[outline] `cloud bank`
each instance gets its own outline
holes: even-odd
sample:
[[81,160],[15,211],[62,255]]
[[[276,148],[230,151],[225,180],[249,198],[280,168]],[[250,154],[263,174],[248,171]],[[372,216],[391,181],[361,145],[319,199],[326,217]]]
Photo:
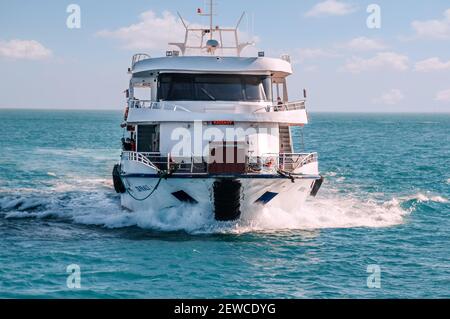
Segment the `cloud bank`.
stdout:
[[15,39],[8,41],[0,41],[0,57],[3,57],[13,59],[39,60],[49,59],[52,55],[52,51],[37,41],[33,40],[23,40]]
[[404,95],[400,90],[396,89],[391,89],[391,90],[383,94],[378,98],[377,98],[372,101],[374,104],[378,104],[393,105],[397,104],[403,100],[404,100],[405,96]]
[[120,40],[123,48],[131,50],[160,50],[167,47],[168,42],[175,42],[184,38],[184,29],[182,25],[178,20],[175,15],[167,11],[163,12],[160,18],[155,12],[150,10],[142,13],[139,16],[139,22],[115,30],[103,30],[96,33],[97,36]]
[[369,71],[383,69],[387,69],[401,71],[406,71],[409,67],[409,59],[407,56],[392,52],[382,52],[375,55],[374,57],[366,59],[358,57],[354,57],[347,61],[342,70],[352,73],[360,73],[365,71]]
[[418,20],[412,22],[412,27],[415,31],[417,37],[421,38],[444,39],[450,39],[450,8],[445,11],[443,15],[444,15],[443,19],[438,20],[438,19],[422,21],[416,21]]
[[329,16],[342,16],[350,14],[356,11],[356,6],[351,4],[340,1],[334,0],[327,0],[317,4],[310,10],[304,15],[308,17]]

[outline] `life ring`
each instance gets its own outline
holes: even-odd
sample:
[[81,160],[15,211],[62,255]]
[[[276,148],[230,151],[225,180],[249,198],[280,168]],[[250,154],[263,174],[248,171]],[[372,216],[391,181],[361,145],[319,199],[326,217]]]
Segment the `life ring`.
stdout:
[[265,167],[269,167],[269,168],[273,166],[275,162],[273,158],[271,158],[267,160],[264,164]]

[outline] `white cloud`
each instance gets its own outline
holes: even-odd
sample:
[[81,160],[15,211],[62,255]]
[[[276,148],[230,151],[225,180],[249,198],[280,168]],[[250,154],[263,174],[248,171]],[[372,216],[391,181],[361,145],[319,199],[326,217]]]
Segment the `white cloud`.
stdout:
[[300,49],[295,50],[294,57],[294,63],[299,62],[304,62],[305,60],[323,58],[330,58],[339,56],[336,53],[322,49],[318,48],[302,48]]
[[103,30],[96,33],[98,36],[103,37],[117,39],[121,41],[125,49],[136,50],[164,50],[167,46],[169,42],[180,42],[184,37],[184,29],[182,25],[174,15],[165,10],[160,18],[152,11],[147,11],[140,14],[139,19],[140,21],[134,24],[111,31],[109,30]]
[[368,37],[359,37],[353,39],[344,45],[342,46],[344,47],[351,50],[360,51],[372,51],[383,50],[387,48],[387,47],[381,40],[366,38]]
[[412,27],[415,31],[417,37],[423,38],[446,39],[450,39],[450,8],[444,12],[444,18],[440,20],[434,19],[435,20],[417,21],[417,20],[412,22]]
[[450,89],[445,90],[441,91],[436,94],[435,101],[444,102],[450,102]]
[[[160,17],[155,12],[150,10],[139,14],[139,22],[114,30],[102,30],[96,33],[97,36],[108,38],[116,39],[122,42],[122,48],[130,50],[138,50],[154,52],[164,50],[169,47],[169,42],[184,42],[185,30],[182,23],[175,15],[168,11],[164,11]],[[188,44],[197,46],[200,41],[200,36],[196,35],[191,35],[188,40]],[[244,50],[243,54],[251,54],[254,56],[258,51],[251,47]],[[225,45],[230,44],[230,31],[223,35]],[[250,38],[247,33],[238,31],[239,37],[241,40]],[[253,36],[250,42],[258,43],[260,39],[256,36]],[[199,28],[208,28],[198,24],[191,24],[190,27]]]
[[360,73],[366,71],[381,69],[389,69],[401,71],[406,71],[409,67],[409,59],[407,56],[399,54],[392,52],[382,52],[369,59],[365,59],[358,57],[354,57],[347,61],[342,70],[353,73]]
[[335,0],[327,0],[317,4],[309,11],[305,15],[309,17],[324,16],[341,16],[346,15],[352,13],[356,11],[356,7],[354,5],[347,3]]
[[4,57],[14,59],[20,59],[39,60],[46,59],[52,56],[52,51],[47,48],[37,41],[33,40],[23,40],[16,39],[8,41],[0,41],[0,57]]
[[404,99],[404,95],[403,94],[400,90],[396,89],[391,89],[391,90],[381,95],[381,97],[377,98],[372,101],[374,104],[381,104],[394,105],[399,103],[400,102]]
[[420,61],[415,64],[415,70],[421,72],[427,72],[445,70],[450,70],[450,61],[446,62],[441,61],[439,58],[435,57]]
[[311,66],[306,66],[304,69],[305,72],[314,72],[318,71],[319,67],[316,65],[309,65]]

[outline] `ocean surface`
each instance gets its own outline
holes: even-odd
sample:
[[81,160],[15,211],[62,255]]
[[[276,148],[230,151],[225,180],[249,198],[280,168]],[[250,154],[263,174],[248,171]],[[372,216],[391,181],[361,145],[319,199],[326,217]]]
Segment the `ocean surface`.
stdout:
[[[279,210],[263,211],[252,221],[220,223],[193,217],[198,212],[186,206],[167,210],[130,213],[121,209],[118,196],[112,188],[111,171],[119,156],[122,132],[119,126],[123,112],[96,111],[0,110],[2,136],[0,146],[0,298],[162,298],[166,297],[187,298],[427,298],[450,297],[450,115],[350,114],[310,114],[311,123],[303,129],[306,151],[319,151],[320,169],[326,180],[318,194],[292,215]],[[69,285],[67,267],[76,264],[80,270],[80,289]],[[301,143],[300,130],[293,129],[294,142],[298,151]]]

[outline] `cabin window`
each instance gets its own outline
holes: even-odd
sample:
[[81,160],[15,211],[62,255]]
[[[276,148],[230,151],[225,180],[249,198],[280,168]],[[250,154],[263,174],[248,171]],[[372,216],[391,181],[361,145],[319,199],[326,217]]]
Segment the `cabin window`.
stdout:
[[160,142],[159,125],[138,125],[138,130],[137,150],[138,152],[153,153],[159,153]]
[[134,99],[138,100],[142,100],[147,101],[151,100],[151,88],[149,87],[134,87],[133,91],[133,95]]
[[270,76],[246,75],[230,75],[208,74],[161,74],[159,78],[158,87],[158,100],[174,101],[178,100],[201,101],[272,101],[272,86]]

